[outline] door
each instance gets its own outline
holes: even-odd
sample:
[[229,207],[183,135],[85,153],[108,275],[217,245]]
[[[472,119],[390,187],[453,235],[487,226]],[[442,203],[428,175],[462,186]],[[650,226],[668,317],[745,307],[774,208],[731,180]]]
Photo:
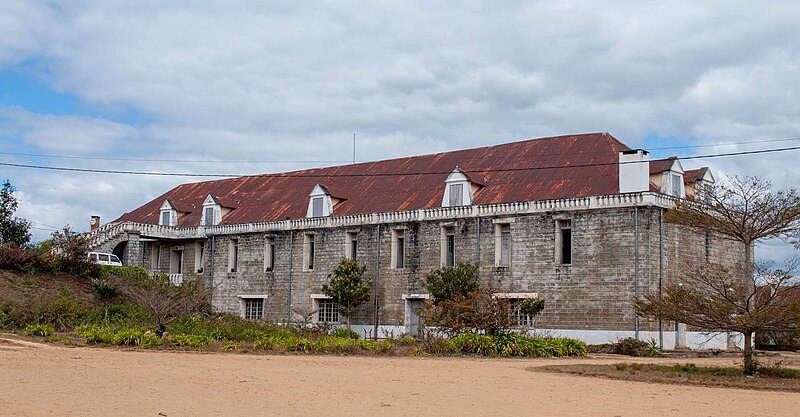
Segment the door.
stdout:
[[424,307],[424,299],[406,299],[407,305],[409,321],[408,332],[412,336],[416,337],[421,335],[421,329],[422,325],[418,310]]

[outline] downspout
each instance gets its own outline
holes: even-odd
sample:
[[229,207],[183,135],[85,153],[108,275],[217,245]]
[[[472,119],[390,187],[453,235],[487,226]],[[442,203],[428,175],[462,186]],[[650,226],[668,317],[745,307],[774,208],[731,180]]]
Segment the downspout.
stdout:
[[294,247],[293,238],[294,234],[293,231],[290,231],[290,253],[288,273],[288,279],[287,302],[287,323],[292,323],[292,281],[293,259],[293,251]]
[[[639,243],[638,220],[638,206],[635,206],[634,218],[635,236],[635,298],[639,298]],[[639,326],[640,326],[638,313],[635,317],[635,337],[638,341],[639,337]]]
[[381,229],[380,224],[378,224],[377,227],[376,243],[377,247],[376,266],[374,288],[374,320],[373,337],[376,341],[378,339],[379,319],[379,310],[380,306],[379,301],[379,293],[380,267],[380,251],[381,235],[380,237]]
[[[659,297],[661,297],[663,293],[663,208],[659,208]],[[659,346],[663,351],[663,320],[659,318]]]
[[[213,289],[214,284],[214,261],[215,255],[214,257],[215,247],[215,235],[212,235],[210,253],[211,251],[210,258],[210,270],[209,283],[209,287]],[[213,296],[213,290],[212,291],[212,298]]]
[[[477,257],[476,261],[478,266],[476,269],[477,278],[480,283],[480,270],[481,248],[480,240],[481,230],[481,225],[480,218],[476,218],[476,251]],[[491,281],[489,284],[491,289]]]

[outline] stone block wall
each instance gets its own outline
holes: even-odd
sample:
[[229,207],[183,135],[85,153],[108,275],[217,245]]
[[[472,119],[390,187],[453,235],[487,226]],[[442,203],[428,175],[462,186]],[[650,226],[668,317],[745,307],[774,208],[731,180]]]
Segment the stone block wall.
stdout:
[[[637,320],[630,301],[638,294],[657,291],[660,283],[678,282],[686,265],[713,260],[732,265],[742,261],[742,247],[712,234],[706,243],[706,235],[682,226],[660,222],[661,208],[647,206],[637,208],[566,211],[539,214],[430,221],[215,236],[205,241],[206,257],[203,273],[194,275],[210,281],[215,287],[212,303],[218,310],[239,314],[242,296],[265,296],[265,318],[276,321],[296,320],[312,311],[312,294],[321,294],[321,287],[346,251],[348,233],[355,233],[358,241],[357,260],[367,267],[366,274],[376,282],[379,325],[406,326],[406,302],[403,295],[426,293],[419,283],[425,274],[442,266],[442,227],[452,228],[455,238],[455,262],[479,262],[481,285],[503,293],[537,293],[546,299],[546,308],[536,319],[536,327],[583,330],[634,330]],[[508,224],[511,234],[511,264],[507,267],[495,267],[495,228],[498,223]],[[557,220],[570,220],[573,246],[571,265],[557,263]],[[188,241],[157,245],[162,252],[160,268],[166,272],[169,267],[169,251],[181,245],[184,251],[184,273],[194,271],[194,243]],[[392,266],[392,230],[403,230],[405,237],[405,266],[398,270]],[[353,324],[374,325],[376,304],[373,298],[361,306],[352,319]],[[303,268],[309,249],[304,235],[314,236],[315,246],[314,269]],[[276,246],[274,269],[266,272],[267,239],[273,239]],[[232,273],[228,258],[232,239],[238,240],[238,269]],[[658,330],[658,322],[639,319],[640,330]],[[144,245],[145,266],[152,266],[153,244]]]

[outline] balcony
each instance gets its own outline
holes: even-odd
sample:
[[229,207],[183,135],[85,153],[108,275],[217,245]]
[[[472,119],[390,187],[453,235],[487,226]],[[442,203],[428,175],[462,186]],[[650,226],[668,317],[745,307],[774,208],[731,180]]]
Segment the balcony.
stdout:
[[183,280],[183,274],[179,273],[175,274],[176,273],[170,273],[169,276],[170,281],[172,284],[177,286],[182,284]]

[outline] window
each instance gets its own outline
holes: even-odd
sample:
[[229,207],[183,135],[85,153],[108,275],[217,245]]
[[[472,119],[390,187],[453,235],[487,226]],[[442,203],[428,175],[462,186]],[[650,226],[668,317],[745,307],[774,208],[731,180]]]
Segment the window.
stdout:
[[109,256],[108,254],[100,254],[98,255],[100,263],[101,262],[105,262],[107,263],[110,261]]
[[264,298],[244,298],[244,318],[248,320],[258,320],[264,317]]
[[169,211],[161,211],[161,216],[160,225],[169,226],[171,225],[171,212]]
[[275,238],[267,238],[265,245],[265,271],[274,271],[276,249],[275,244]]
[[323,197],[314,197],[312,200],[312,217],[322,217],[323,215]]
[[495,227],[495,266],[500,267],[510,267],[511,263],[511,236],[510,225],[506,223],[504,224],[498,223]]
[[238,269],[238,254],[239,248],[238,243],[238,239],[231,239],[229,245],[229,264],[230,272],[236,272]]
[[527,314],[524,314],[518,310],[521,303],[524,299],[520,298],[508,298],[507,301],[513,318],[517,326],[533,326],[533,317]]
[[705,234],[705,258],[706,262],[710,262],[711,252],[711,241],[710,232],[706,231]]
[[447,267],[455,267],[455,231],[454,227],[442,227],[441,263],[441,265]]
[[397,269],[404,269],[405,239],[405,230],[397,229],[392,231],[392,239],[391,264],[392,268]]
[[358,235],[355,231],[346,233],[345,250],[345,256],[349,259],[353,260],[357,258],[358,248]]
[[215,224],[214,219],[214,208],[212,207],[205,207],[204,212],[204,225],[206,226],[210,226]]
[[671,174],[672,181],[672,195],[678,197],[682,196],[681,195],[682,185],[682,176],[678,174]]
[[305,270],[314,270],[315,246],[315,236],[307,233],[304,237],[304,266],[303,264]]
[[449,187],[449,207],[459,206],[463,206],[463,184],[451,184]]
[[331,299],[316,299],[318,315],[317,313],[317,321],[324,323],[334,323],[339,322],[339,315],[338,308],[335,302]]
[[564,264],[572,264],[572,243],[571,220],[567,219],[568,220],[557,220],[556,243],[556,249],[557,263]]
[[203,242],[197,242],[195,245],[195,271],[198,273],[202,273],[203,271],[205,259],[205,246]]

